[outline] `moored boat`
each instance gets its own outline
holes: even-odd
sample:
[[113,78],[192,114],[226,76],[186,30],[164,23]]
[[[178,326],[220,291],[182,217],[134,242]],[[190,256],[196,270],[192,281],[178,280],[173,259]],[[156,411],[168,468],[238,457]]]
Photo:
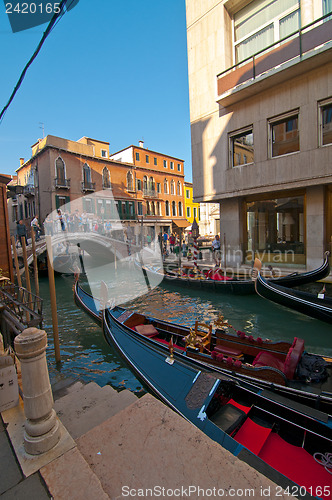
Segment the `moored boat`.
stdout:
[[321,297],[305,291],[290,289],[284,286],[268,281],[259,273],[258,274],[255,286],[257,294],[271,301],[317,319],[330,323],[332,323],[332,298],[328,297],[323,293]]
[[[190,268],[175,269],[167,271],[161,268],[150,266],[142,266],[148,277],[153,280],[157,277],[162,278],[166,281],[176,285],[195,288],[206,289],[214,292],[231,293],[242,295],[255,293],[255,283],[251,278],[247,279],[243,278],[229,277],[220,270],[216,269],[203,271],[197,271],[194,267]],[[274,283],[290,288],[318,281],[325,278],[329,273],[330,269],[328,256],[330,252],[325,252],[323,264],[317,269],[301,273],[296,272],[285,276],[270,278],[266,281],[270,283]]]
[[103,313],[103,327],[106,340],[119,351],[134,372],[153,393],[182,416],[240,459],[248,463],[292,494],[304,496],[307,492],[314,497],[328,499],[331,494],[331,475],[332,469],[326,461],[329,457],[332,436],[331,417],[322,414],[314,416],[309,409],[301,405],[296,406],[286,398],[281,398],[277,401],[269,393],[253,386],[250,387],[238,380],[231,380],[225,375],[196,361],[181,355],[175,346],[161,344],[144,335],[138,335],[130,326],[125,324],[131,314],[122,308],[116,307],[111,310],[105,309]]
[[[296,338],[291,342],[272,342],[268,339],[254,338],[232,328],[221,316],[214,325],[206,325],[207,329],[195,322],[195,328],[191,328],[139,314],[134,311],[118,308],[123,313],[121,325],[123,329],[129,328],[139,337],[149,337],[151,343],[167,345],[173,337],[175,351],[186,357],[211,366],[220,372],[266,389],[270,389],[277,395],[284,395],[296,401],[324,411],[332,415],[332,359],[304,352],[304,344],[303,340]],[[80,287],[76,281],[74,295],[76,304],[91,316],[96,323],[101,324],[101,317],[99,300],[94,298]]]

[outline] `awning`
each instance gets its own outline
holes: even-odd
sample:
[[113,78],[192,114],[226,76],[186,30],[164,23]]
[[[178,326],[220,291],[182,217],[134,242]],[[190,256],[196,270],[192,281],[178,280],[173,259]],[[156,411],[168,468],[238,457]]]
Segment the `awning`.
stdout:
[[173,224],[179,228],[185,228],[192,224],[185,219],[180,219],[178,220],[173,220]]

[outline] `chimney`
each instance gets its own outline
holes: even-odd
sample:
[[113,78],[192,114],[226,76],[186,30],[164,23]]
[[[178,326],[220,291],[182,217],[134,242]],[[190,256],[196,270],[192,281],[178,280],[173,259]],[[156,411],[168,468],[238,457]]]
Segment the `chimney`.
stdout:
[[20,168],[24,163],[24,158],[20,158],[19,162],[20,160]]
[[142,141],[139,141],[139,147],[144,148],[144,141],[140,140]]

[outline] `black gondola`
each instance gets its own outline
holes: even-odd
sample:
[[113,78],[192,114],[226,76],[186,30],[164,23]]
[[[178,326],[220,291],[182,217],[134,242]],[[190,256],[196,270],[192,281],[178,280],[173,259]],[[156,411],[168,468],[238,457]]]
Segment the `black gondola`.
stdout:
[[[331,417],[322,416],[313,417],[310,410],[305,407],[295,408],[285,397],[277,401],[269,397],[268,391],[262,391],[249,387],[239,381],[231,380],[221,373],[179,354],[173,347],[159,344],[152,339],[139,335],[124,324],[128,316],[128,311],[116,306],[113,310],[105,309],[103,313],[103,328],[106,339],[112,347],[117,349],[133,371],[149,389],[152,393],[222,446],[240,459],[248,463],[282,487],[295,491],[302,495],[309,493],[314,497],[328,499],[331,494],[331,483],[332,461],[329,462],[331,455],[332,424]],[[327,459],[327,465],[323,465]]]
[[[142,266],[148,277],[155,281],[156,275],[166,281],[180,286],[204,289],[215,292],[228,293],[232,293],[242,295],[255,293],[255,285],[252,279],[231,278],[216,269],[205,272],[201,272],[194,269],[181,269],[181,272],[177,269],[166,271],[158,267],[148,266]],[[330,252],[325,252],[323,264],[317,269],[302,273],[294,273],[284,276],[276,278],[269,278],[268,282],[292,288],[298,286],[318,281],[326,277],[330,271],[328,256]]]
[[[151,336],[154,343],[167,344],[173,336],[175,349],[184,356],[212,366],[216,370],[243,381],[273,391],[277,397],[281,395],[325,412],[332,415],[332,359],[310,354],[304,353],[304,342],[300,339],[295,338],[293,343],[264,341],[260,338],[255,339],[240,332],[229,333],[227,328],[216,325],[215,332],[211,335],[210,344],[200,340],[195,344],[195,340],[186,342],[191,332],[190,328],[138,314],[133,311],[123,309],[127,316],[123,328],[131,327],[139,335],[137,326],[144,325],[151,326]],[[100,310],[99,300],[94,298],[80,287],[77,281],[74,288],[74,297],[76,304],[101,326],[102,319]],[[297,378],[295,371],[309,369],[312,362],[316,370],[319,363],[322,367],[321,380],[318,380],[318,372],[314,372],[315,380],[309,381],[310,373],[305,371],[303,379]],[[291,379],[287,378],[285,371],[292,368],[293,374]],[[258,363],[253,364],[255,358]]]
[[266,280],[258,273],[256,281],[256,292],[261,296],[269,300],[317,319],[324,321],[328,323],[332,323],[332,298],[324,296],[325,297],[319,297],[311,293],[303,291],[291,289]]

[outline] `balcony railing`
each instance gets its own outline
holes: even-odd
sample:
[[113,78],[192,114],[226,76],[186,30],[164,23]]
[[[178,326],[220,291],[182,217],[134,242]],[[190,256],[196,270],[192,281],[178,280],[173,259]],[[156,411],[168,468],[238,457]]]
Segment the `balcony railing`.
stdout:
[[95,182],[82,181],[82,191],[95,191]]
[[55,178],[55,188],[62,189],[70,189],[70,179],[60,178]]
[[23,186],[23,192],[24,196],[28,197],[36,195],[35,194],[35,189],[34,185],[28,185],[30,184]]
[[320,52],[316,49],[324,50],[323,45],[332,41],[332,25],[331,14],[328,14],[303,27],[284,38],[268,46],[237,64],[225,70],[217,75],[217,83],[218,101],[223,104],[222,100],[225,96],[225,106],[228,93],[232,90],[240,90],[241,84],[248,83],[254,83],[259,77],[266,76],[274,69],[281,70],[291,65],[302,61],[306,55],[316,55]]
[[157,198],[159,197],[159,193],[154,189],[151,189],[143,188],[143,196],[146,197],[153,198]]
[[119,216],[120,220],[136,220],[136,216],[135,214],[123,213],[119,213]]

